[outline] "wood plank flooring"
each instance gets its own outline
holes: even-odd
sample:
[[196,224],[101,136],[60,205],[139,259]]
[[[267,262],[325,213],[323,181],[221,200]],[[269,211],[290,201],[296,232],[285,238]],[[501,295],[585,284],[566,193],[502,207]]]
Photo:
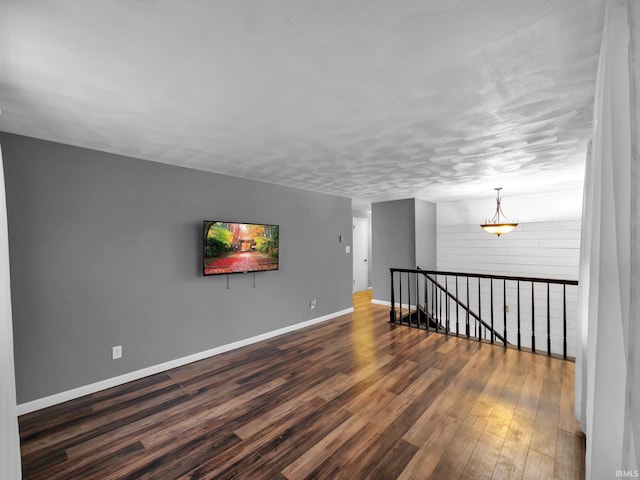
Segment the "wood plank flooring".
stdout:
[[287,479],[292,480],[318,478],[341,479],[575,479],[584,478],[584,438],[572,416],[574,363],[389,324],[387,308],[371,304],[368,291],[354,295],[355,313],[30,414],[19,417],[24,479]]

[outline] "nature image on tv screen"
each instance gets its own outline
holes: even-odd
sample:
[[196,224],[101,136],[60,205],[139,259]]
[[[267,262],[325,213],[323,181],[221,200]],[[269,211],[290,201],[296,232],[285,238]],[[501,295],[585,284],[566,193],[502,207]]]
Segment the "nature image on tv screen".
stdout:
[[279,266],[279,225],[240,223],[234,223],[218,221],[204,221],[204,240],[203,271],[204,275],[211,275],[235,273],[242,273],[271,270],[277,270]]

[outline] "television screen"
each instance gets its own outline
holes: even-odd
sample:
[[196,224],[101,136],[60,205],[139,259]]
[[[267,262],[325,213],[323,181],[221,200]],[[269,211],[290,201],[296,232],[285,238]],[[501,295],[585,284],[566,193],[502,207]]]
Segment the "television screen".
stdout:
[[211,275],[254,272],[258,271],[279,270],[279,225],[237,223],[218,221],[203,221],[204,248],[203,261],[203,272],[204,276]]

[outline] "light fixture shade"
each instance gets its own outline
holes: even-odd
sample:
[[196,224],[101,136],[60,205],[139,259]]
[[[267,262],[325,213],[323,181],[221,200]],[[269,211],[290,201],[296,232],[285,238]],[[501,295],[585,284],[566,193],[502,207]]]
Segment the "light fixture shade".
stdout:
[[490,224],[482,224],[481,227],[487,232],[499,236],[503,234],[511,231],[517,227],[519,223],[508,223],[494,224],[488,223]]
[[480,225],[486,232],[497,235],[499,237],[503,234],[511,231],[517,227],[518,225],[517,221],[506,219],[504,214],[501,209],[501,202],[500,191],[503,187],[494,188],[497,192],[496,199],[496,211],[491,220],[487,220],[482,224]]

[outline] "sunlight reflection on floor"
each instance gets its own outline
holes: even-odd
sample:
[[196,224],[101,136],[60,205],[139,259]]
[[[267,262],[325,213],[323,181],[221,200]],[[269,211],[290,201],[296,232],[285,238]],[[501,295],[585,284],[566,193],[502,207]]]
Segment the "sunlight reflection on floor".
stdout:
[[372,290],[366,290],[361,292],[357,292],[353,294],[353,300],[354,312],[351,330],[352,342],[352,347],[354,355],[355,367],[361,368],[369,364],[376,359],[375,354],[375,343],[373,321],[373,316],[371,306]]

